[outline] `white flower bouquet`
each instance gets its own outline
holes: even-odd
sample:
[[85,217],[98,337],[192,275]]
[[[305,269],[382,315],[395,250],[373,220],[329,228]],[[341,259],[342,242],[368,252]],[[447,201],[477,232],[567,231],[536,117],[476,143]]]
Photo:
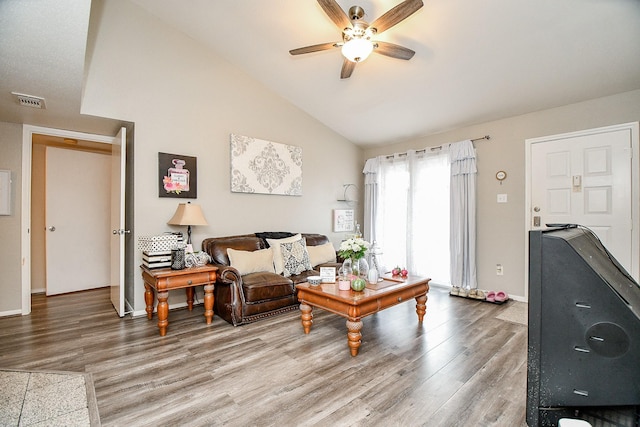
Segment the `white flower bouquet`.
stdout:
[[370,248],[370,243],[360,238],[351,238],[341,242],[338,253],[341,258],[346,259],[359,259],[364,258],[366,251]]

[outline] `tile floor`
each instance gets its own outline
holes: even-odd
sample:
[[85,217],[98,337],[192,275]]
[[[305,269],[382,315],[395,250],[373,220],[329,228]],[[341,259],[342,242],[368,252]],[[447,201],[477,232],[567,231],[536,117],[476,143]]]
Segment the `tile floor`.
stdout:
[[87,375],[80,373],[34,372],[7,370],[0,370],[0,426],[31,426],[38,425],[83,426],[92,426],[99,425],[99,420],[92,383],[87,384]]

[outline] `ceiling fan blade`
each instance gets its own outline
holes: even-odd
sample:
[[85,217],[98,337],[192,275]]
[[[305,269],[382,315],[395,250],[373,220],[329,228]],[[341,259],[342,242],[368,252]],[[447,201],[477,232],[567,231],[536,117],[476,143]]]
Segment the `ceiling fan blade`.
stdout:
[[340,74],[341,79],[345,79],[350,77],[354,69],[355,69],[356,63],[349,60],[345,58],[342,67],[341,72],[341,76]]
[[324,43],[320,44],[308,46],[290,50],[289,53],[292,55],[298,55],[303,54],[320,51],[328,50],[339,46],[338,43]]
[[407,60],[411,59],[415,55],[415,51],[402,46],[387,42],[376,41],[377,47],[372,51],[380,54],[399,59]]
[[402,21],[420,9],[423,5],[422,0],[406,0],[391,9],[371,23],[370,27],[376,28],[378,34],[379,34]]
[[339,6],[335,0],[317,0],[319,4],[328,16],[336,25],[341,32],[346,28],[351,28],[351,22],[349,18],[342,8]]

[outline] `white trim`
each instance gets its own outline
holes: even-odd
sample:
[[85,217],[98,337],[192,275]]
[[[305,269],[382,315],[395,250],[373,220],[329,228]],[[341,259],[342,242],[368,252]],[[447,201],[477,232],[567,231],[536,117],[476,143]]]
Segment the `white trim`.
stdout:
[[21,315],[21,310],[17,309],[19,310],[12,310],[1,312],[0,313],[0,317],[13,316]]
[[112,144],[113,142],[113,136],[109,136],[93,134],[29,125],[24,124],[23,127],[22,150],[22,197],[21,204],[22,208],[21,221],[21,282],[22,298],[21,311],[22,315],[27,315],[31,313],[31,242],[30,234],[31,214],[31,180],[32,158],[32,140],[34,134],[40,134],[59,137],[77,139]]
[[573,132],[529,139],[525,139],[525,222],[524,226],[525,244],[525,270],[524,274],[525,290],[525,298],[528,298],[529,254],[528,234],[531,229],[532,218],[531,211],[531,152],[532,144],[562,139],[623,130],[629,130],[631,134],[632,155],[631,168],[631,189],[632,199],[631,208],[632,240],[631,257],[632,261],[631,275],[637,282],[640,276],[640,158],[639,121]]

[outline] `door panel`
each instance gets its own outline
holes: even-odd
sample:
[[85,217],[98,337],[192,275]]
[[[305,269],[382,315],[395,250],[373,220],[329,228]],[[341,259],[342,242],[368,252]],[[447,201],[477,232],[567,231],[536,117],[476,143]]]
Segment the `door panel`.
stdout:
[[112,146],[111,167],[111,198],[110,213],[111,219],[110,223],[111,227],[110,244],[110,283],[111,289],[110,293],[112,304],[121,318],[125,313],[124,278],[125,274],[124,251],[125,235],[128,231],[125,230],[125,174],[126,158],[125,154],[126,142],[126,129],[122,128],[114,139]]
[[109,186],[104,184],[110,180],[110,159],[108,155],[50,147],[46,148],[46,235],[46,295],[53,295],[108,286],[109,282],[108,248],[109,216]]
[[531,205],[533,211],[531,215],[540,217],[540,227],[544,227],[546,223],[573,223],[585,226],[593,230],[603,243],[625,268],[631,271],[632,263],[631,257],[632,245],[631,131],[626,129],[574,136],[564,138],[559,137],[544,141],[533,143],[531,147],[532,194]]

